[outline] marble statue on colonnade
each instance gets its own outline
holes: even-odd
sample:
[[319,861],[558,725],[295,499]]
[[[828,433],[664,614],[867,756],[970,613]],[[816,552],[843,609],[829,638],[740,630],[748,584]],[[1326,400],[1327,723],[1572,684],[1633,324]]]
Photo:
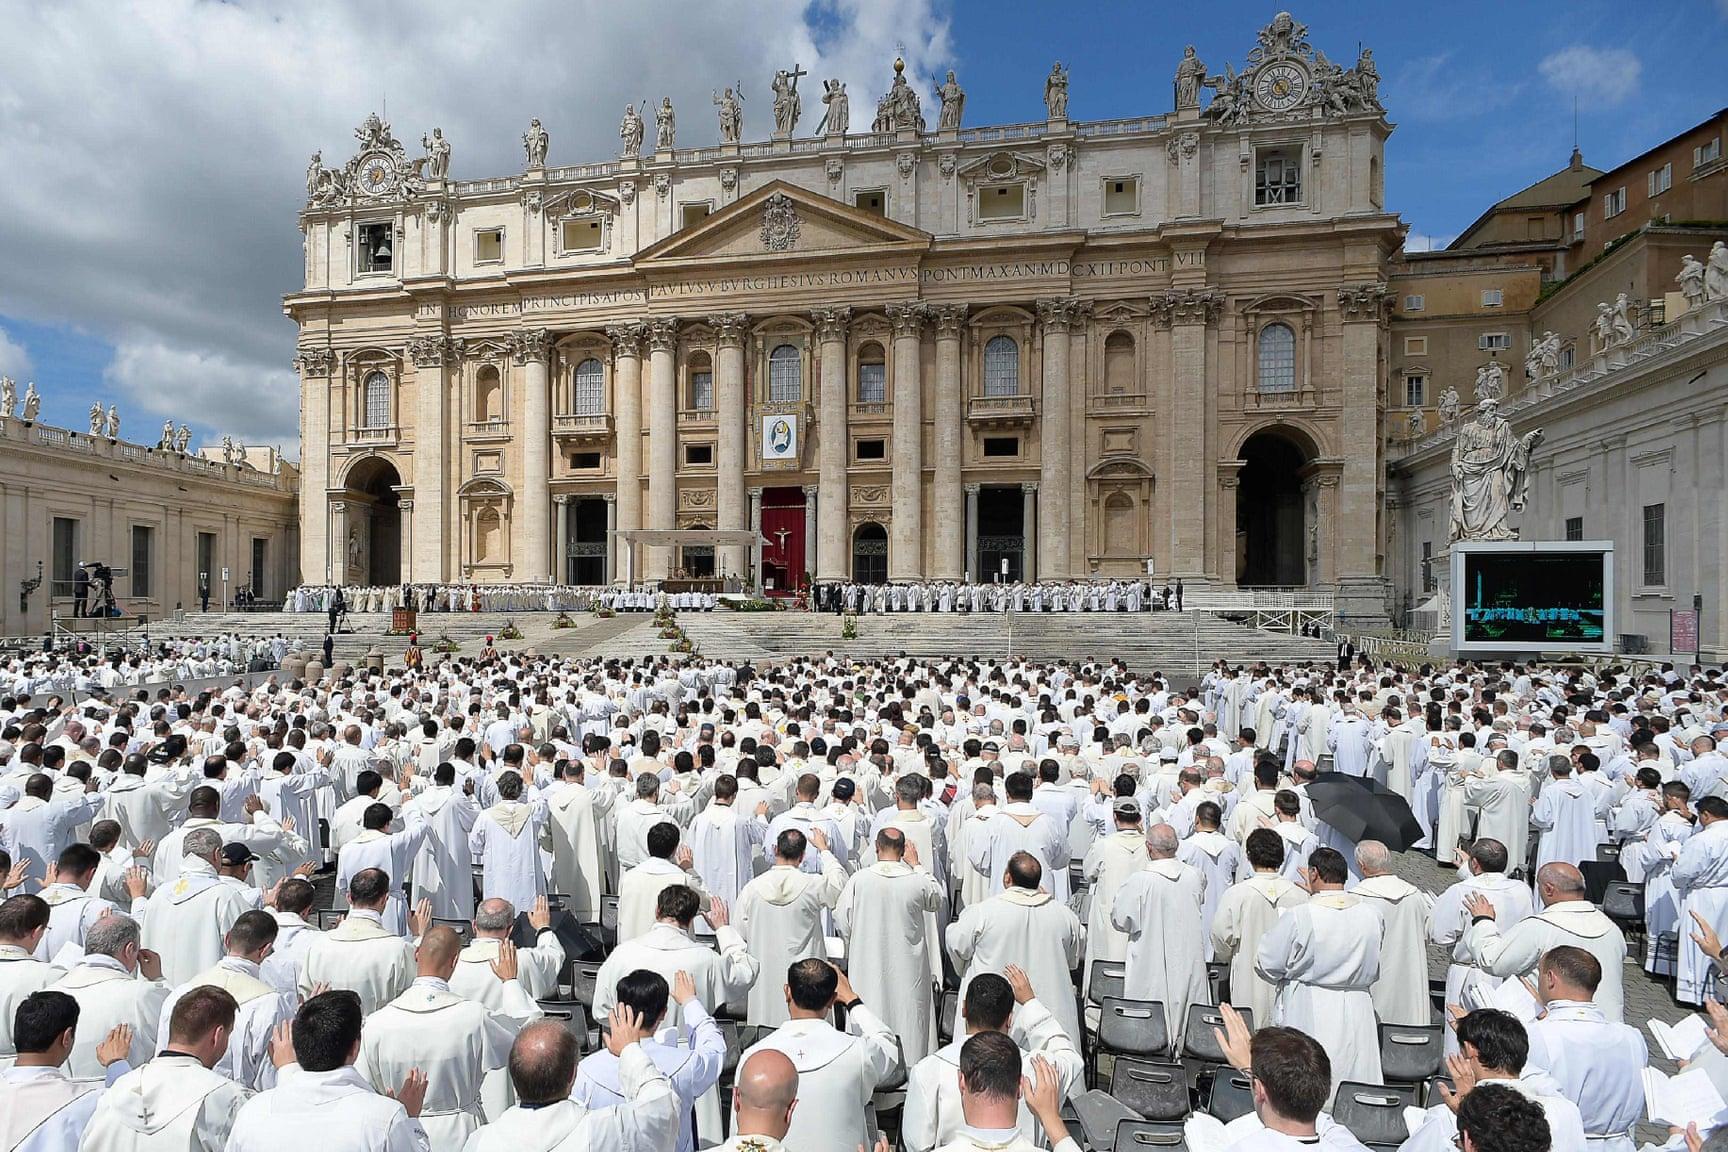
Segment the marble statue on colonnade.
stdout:
[[1499,415],[1497,399],[1487,398],[1478,403],[1474,419],[1457,430],[1451,460],[1452,495],[1449,540],[1516,540],[1519,534],[1506,523],[1512,511],[1521,511],[1526,504],[1531,453],[1544,436],[1540,428],[1518,438],[1507,420]]

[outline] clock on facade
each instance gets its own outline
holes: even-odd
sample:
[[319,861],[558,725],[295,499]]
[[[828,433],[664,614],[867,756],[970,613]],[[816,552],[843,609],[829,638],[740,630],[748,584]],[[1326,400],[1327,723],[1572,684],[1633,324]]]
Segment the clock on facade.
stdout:
[[1298,64],[1282,60],[1262,66],[1255,79],[1254,87],[1255,97],[1261,106],[1272,111],[1285,111],[1297,105],[1305,94],[1308,82],[1307,74]]
[[360,166],[358,176],[359,189],[367,196],[380,196],[389,189],[395,176],[394,164],[385,156],[373,156],[364,160]]

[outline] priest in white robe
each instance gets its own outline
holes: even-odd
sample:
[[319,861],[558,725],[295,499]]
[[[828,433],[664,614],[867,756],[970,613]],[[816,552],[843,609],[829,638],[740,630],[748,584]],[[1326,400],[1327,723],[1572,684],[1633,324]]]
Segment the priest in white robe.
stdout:
[[918,850],[898,828],[884,828],[875,838],[875,863],[859,871],[848,881],[835,908],[835,928],[847,942],[848,977],[865,1001],[879,1006],[878,1014],[901,1039],[908,1067],[923,1059],[936,1048],[935,985],[931,971],[940,972],[940,937],[934,930],[934,916],[942,901],[936,877],[918,868]]
[[[1479,970],[1471,963],[1467,936],[1473,920],[1464,904],[1471,895],[1480,893],[1492,903],[1497,931],[1503,935],[1533,913],[1533,894],[1528,886],[1507,876],[1508,857],[1504,846],[1494,839],[1477,838],[1459,871],[1459,880],[1437,897],[1430,914],[1430,941],[1447,949],[1451,957],[1446,976],[1445,1003],[1462,1005],[1479,978]],[[1458,1049],[1454,1031],[1446,1031],[1447,1055],[1455,1054]]]
[[1092,969],[1096,961],[1120,962],[1126,959],[1128,952],[1128,934],[1112,922],[1111,912],[1116,895],[1129,878],[1148,864],[1148,855],[1139,802],[1131,796],[1117,798],[1111,808],[1115,831],[1095,841],[1085,857],[1083,868],[1090,895],[1082,976],[1082,991],[1089,994]]
[[239,917],[226,936],[227,954],[215,965],[174,990],[164,1003],[156,1035],[167,1035],[173,1012],[181,998],[199,988],[216,987],[228,993],[238,1005],[226,1051],[214,1066],[217,1071],[249,1089],[268,1087],[274,1080],[274,1068],[269,1059],[270,1038],[278,1025],[293,1019],[299,998],[280,993],[261,978],[260,964],[273,945],[279,928],[271,915],[259,910],[250,910]]
[[79,1146],[81,1152],[224,1152],[235,1116],[249,1097],[249,1091],[215,1069],[232,1032],[236,1009],[232,996],[217,987],[202,987],[182,997],[169,1021],[162,1048],[146,1065],[136,1066],[113,1082],[102,1098]]
[[1069,852],[1068,829],[1031,804],[1034,787],[1031,775],[1023,772],[1011,772],[1003,781],[1008,803],[1000,807],[981,832],[975,830],[969,834],[967,851],[970,867],[988,879],[1003,877],[1009,861],[1016,853],[1029,852],[1039,860],[1047,888],[1057,901],[1065,903],[1069,894],[1068,872]]
[[[421,811],[408,814],[406,827],[399,831],[388,831],[394,817],[388,805],[375,802],[367,807],[362,816],[363,831],[351,839],[339,852],[335,883],[337,892],[346,892],[355,876],[368,869],[379,869],[391,878],[390,898],[384,910],[384,927],[400,934],[406,932],[408,906],[399,883],[411,877],[418,857],[429,837],[430,828]],[[459,883],[460,879],[451,877],[451,883]]]
[[1327,748],[1333,753],[1334,770],[1354,776],[1373,776],[1372,762],[1376,730],[1374,722],[1364,716],[1352,704],[1325,736]]
[[[17,1051],[16,1063],[0,1070],[0,1146],[11,1152],[65,1152],[78,1146],[104,1091],[104,1081],[74,1081],[62,1067],[74,1041],[80,1012],[75,1001],[63,993],[43,989],[22,999],[12,1022]],[[105,1070],[105,1083],[112,1084],[131,1069],[125,1057],[130,1044],[129,1028],[119,1026],[98,1044],[98,1058]]]
[[1128,877],[1111,903],[1112,925],[1129,936],[1123,991],[1129,998],[1162,1002],[1170,1037],[1182,1036],[1190,1004],[1209,1002],[1202,915],[1205,899],[1205,877],[1196,869],[1175,858],[1180,844],[1175,830],[1165,823],[1152,826],[1146,837],[1149,865]]
[[1696,803],[1700,828],[1686,841],[1669,873],[1680,900],[1678,975],[1676,997],[1684,1003],[1701,1004],[1708,998],[1713,966],[1692,937],[1694,923],[1700,921],[1719,931],[1728,923],[1728,802],[1717,796],[1706,796]]
[[654,924],[659,893],[666,887],[680,885],[695,889],[703,906],[708,903],[707,893],[702,889],[700,877],[695,873],[690,849],[681,843],[681,834],[677,825],[669,821],[664,821],[649,829],[647,837],[648,857],[625,871],[620,882],[617,928],[617,942],[626,942],[647,931]]
[[[414,945],[400,933],[390,931],[383,925],[383,912],[391,893],[391,880],[381,869],[362,870],[350,883],[348,891],[350,906],[342,921],[330,931],[318,933],[308,947],[299,978],[299,990],[303,998],[310,998],[319,986],[356,992],[364,1012],[371,1013],[403,992],[415,977]],[[415,935],[430,921],[429,908],[422,908],[411,918],[410,931]]]
[[1222,812],[1217,804],[1207,800],[1195,808],[1195,831],[1183,840],[1176,858],[1198,869],[1206,880],[1205,899],[1202,911],[1202,934],[1207,962],[1212,962],[1215,954],[1211,930],[1224,895],[1243,870],[1241,846],[1220,831]]
[[750,990],[747,1020],[753,1026],[773,1027],[787,1020],[787,1006],[776,976],[785,972],[794,962],[808,958],[826,959],[824,914],[834,908],[845,886],[847,875],[827,848],[826,836],[813,828],[810,839],[820,853],[821,871],[815,874],[804,872],[801,866],[806,850],[806,836],[794,828],[781,833],[776,845],[776,864],[744,887],[737,908],[738,929],[747,941],[763,975]]
[[715,779],[709,804],[691,821],[689,839],[696,870],[708,892],[731,905],[735,903],[744,886],[754,877],[765,830],[766,801],[757,799],[753,811],[738,808],[741,796],[738,779],[730,774],[721,774]]
[[1026,851],[1010,857],[1000,893],[966,909],[947,930],[946,943],[957,969],[963,973],[960,1000],[964,1003],[968,982],[983,972],[1001,972],[1011,963],[1026,971],[1039,1001],[1049,1007],[1069,1037],[1077,1041],[1082,1036],[1073,989],[1073,970],[1083,956],[1084,930],[1076,914],[1043,889],[1044,873],[1039,859]]
[[469,1135],[483,1124],[480,1102],[481,1085],[488,1071],[505,1067],[521,1021],[538,1015],[535,1006],[516,980],[515,947],[503,943],[493,968],[504,987],[504,1003],[497,1012],[457,995],[448,986],[462,945],[454,929],[438,924],[427,931],[416,952],[417,976],[408,989],[367,1018],[356,1068],[380,1092],[399,1084],[411,1070],[420,1069],[427,1076],[426,1098],[420,1116],[433,1152],[460,1152]]
[[1595,956],[1603,972],[1594,999],[1608,1021],[1619,1023],[1624,1017],[1622,971],[1626,955],[1626,942],[1622,929],[1586,899],[1585,884],[1579,871],[1570,864],[1552,863],[1537,872],[1536,889],[1543,910],[1517,923],[1503,934],[1497,925],[1495,901],[1481,893],[1469,894],[1463,903],[1473,922],[1465,938],[1471,963],[1485,974],[1498,978],[1532,975],[1543,953],[1557,946],[1575,946]]
[[223,937],[242,913],[253,907],[254,895],[219,878],[216,866],[223,843],[216,829],[205,827],[192,830],[184,836],[178,879],[155,892],[140,915],[143,946],[161,956],[163,977],[170,986],[178,986],[217,963],[224,953]]
[[1529,1026],[1529,1062],[1547,1072],[1559,1085],[1561,1094],[1579,1105],[1588,1152],[1633,1152],[1633,1128],[1644,1118],[1646,1100],[1641,1076],[1648,1064],[1648,1049],[1641,1030],[1607,1017],[1602,997],[1603,965],[1588,951],[1568,945],[1557,945],[1542,956],[1535,984],[1544,1015]]
[[586,770],[580,757],[564,761],[562,779],[547,792],[548,829],[553,851],[552,890],[564,896],[567,908],[581,923],[597,922],[604,877],[601,861],[599,822],[594,795],[587,786]]
[[[798,1107],[793,1113],[784,1143],[800,1152],[855,1152],[856,1147],[872,1145],[870,1104],[877,1089],[899,1065],[895,1032],[869,1009],[844,974],[824,959],[804,958],[790,965],[781,988],[788,1007],[788,1019],[742,1054],[740,1064],[762,1050],[777,1050],[791,1059],[798,1073]],[[846,1010],[846,1029],[838,1030],[829,1018],[837,1004]]]
[[514,771],[507,771],[498,779],[499,802],[480,814],[470,835],[470,851],[482,867],[482,898],[503,898],[519,908],[532,906],[537,898],[546,894],[546,874],[539,842],[546,811],[544,801],[522,801],[523,781]]
[[1556,861],[1576,866],[1588,860],[1594,860],[1597,846],[1595,798],[1584,784],[1573,777],[1573,767],[1568,756],[1557,754],[1549,757],[1550,780],[1546,782],[1535,802],[1530,822],[1540,833],[1536,856],[1537,868]]
[[633,940],[618,945],[606,959],[597,974],[593,1013],[595,1018],[605,1017],[613,1008],[617,983],[622,977],[639,968],[655,972],[672,983],[680,970],[692,976],[700,1002],[717,1010],[731,1005],[734,1014],[741,1014],[744,999],[758,979],[760,965],[737,930],[730,925],[730,912],[723,901],[714,900],[705,917],[716,932],[715,948],[694,940],[690,932],[698,913],[698,897],[693,888],[674,886],[663,889],[658,898],[656,923],[650,930]]
[[1385,844],[1371,840],[1359,842],[1355,854],[1362,879],[1351,892],[1380,911],[1385,928],[1381,943],[1379,976],[1370,990],[1376,1014],[1381,1023],[1420,1026],[1432,1023],[1433,1011],[1429,993],[1427,953],[1432,896],[1394,874],[1391,855]]
[[130,1026],[133,1039],[127,1058],[136,1067],[157,1053],[157,1032],[162,1006],[171,991],[160,978],[161,958],[140,949],[140,927],[134,919],[117,912],[96,923],[86,938],[84,956],[52,989],[68,994],[79,1004],[81,1029],[65,1064],[69,1074],[79,1080],[100,1080],[104,1073],[95,1049],[117,1025]]
[[[504,942],[510,939],[517,920],[516,910],[506,901],[494,899],[481,902],[472,921],[474,939],[459,953],[457,965],[448,983],[456,994],[494,1010],[502,1009],[505,997],[504,981],[498,978],[496,964]],[[564,946],[551,927],[551,912],[544,898],[526,912],[528,921],[536,936],[534,945],[516,948],[517,981],[533,1000],[557,998],[559,979],[567,959]]]
[[472,783],[457,786],[454,767],[446,761],[434,768],[432,785],[414,795],[402,808],[405,824],[425,823],[426,831],[423,843],[412,863],[413,902],[429,901],[435,918],[450,920],[470,920],[474,913],[470,835],[479,812],[471,796]]
[[1378,909],[1343,889],[1349,874],[1342,856],[1330,849],[1317,849],[1311,857],[1307,874],[1311,899],[1282,916],[1262,938],[1255,963],[1260,974],[1279,989],[1270,1023],[1299,1029],[1319,1041],[1332,1058],[1331,1081],[1334,1092],[1341,1081],[1381,1084],[1378,1029],[1370,990],[1378,977],[1383,923]]
[[[1479,813],[1475,834],[1477,839],[1492,839],[1502,844],[1508,853],[1510,868],[1526,867],[1531,822],[1530,777],[1517,764],[1516,754],[1507,751],[1493,761],[1471,760],[1480,765],[1481,775],[1465,776],[1461,791],[1466,810]],[[1455,837],[1451,843],[1441,842],[1441,852],[1455,851]],[[1461,751],[1460,762],[1467,757]],[[1594,847],[1589,858],[1594,858]]]

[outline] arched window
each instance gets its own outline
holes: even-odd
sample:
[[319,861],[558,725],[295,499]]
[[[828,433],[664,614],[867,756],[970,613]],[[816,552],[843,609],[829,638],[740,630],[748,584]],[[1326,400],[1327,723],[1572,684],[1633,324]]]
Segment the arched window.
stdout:
[[483,365],[476,374],[475,402],[475,412],[474,419],[478,422],[489,422],[502,420],[502,393],[499,369],[493,365]]
[[1128,332],[1117,330],[1107,337],[1104,348],[1104,377],[1106,394],[1123,395],[1139,391],[1134,385],[1135,369],[1135,347],[1133,338]]
[[363,427],[371,429],[385,428],[390,425],[391,409],[390,382],[388,374],[380,370],[374,370],[365,376],[363,382]]
[[1286,393],[1296,391],[1295,365],[1295,333],[1289,325],[1275,322],[1262,327],[1259,334],[1257,388],[1262,393]]
[[884,350],[878,342],[868,342],[860,348],[858,356],[858,389],[857,402],[861,404],[883,404],[886,400]]
[[573,371],[572,413],[578,415],[598,415],[604,413],[604,377],[603,366],[598,358],[588,357],[579,362]]
[[1138,555],[1138,536],[1134,516],[1134,499],[1126,493],[1117,491],[1107,497],[1104,506],[1104,539],[1106,555],[1117,557]]
[[991,397],[1018,395],[1020,391],[1018,345],[1010,336],[999,335],[990,339],[985,345],[983,366],[984,378],[984,396]]
[[712,411],[715,406],[714,383],[711,358],[705,350],[692,353],[687,363],[688,390],[689,394],[687,408],[698,411]]
[[782,344],[772,350],[769,357],[769,401],[777,403],[797,402],[802,399],[801,378],[801,361],[799,351],[794,345]]

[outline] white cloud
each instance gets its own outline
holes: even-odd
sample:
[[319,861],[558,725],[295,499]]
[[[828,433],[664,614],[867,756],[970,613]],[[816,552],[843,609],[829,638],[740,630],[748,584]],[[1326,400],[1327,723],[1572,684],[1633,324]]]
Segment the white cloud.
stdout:
[[626,102],[670,95],[678,111],[680,146],[717,140],[710,90],[743,79],[747,139],[767,139],[771,72],[796,62],[809,71],[801,134],[813,132],[822,112],[820,78],[839,77],[849,84],[854,128],[867,124],[899,43],[929,105],[930,78],[952,55],[942,0],[717,0],[708,3],[504,0],[478,8],[467,0],[356,4],[281,0],[216,5],[197,0],[12,0],[0,6],[0,154],[8,158],[0,205],[0,312],[38,322],[74,326],[117,347],[109,378],[151,413],[292,442],[296,399],[288,371],[295,330],[280,312],[280,296],[301,286],[302,254],[296,235],[306,159],[315,148],[339,164],[353,148],[353,130],[370,111],[385,109],[404,143],[439,125],[453,144],[452,175],[466,179],[520,171],[519,135],[533,115],[547,124],[553,163],[576,163],[615,155],[617,121]]
[[1643,67],[1636,54],[1625,48],[1597,48],[1577,43],[1551,53],[1540,61],[1538,68],[1545,80],[1562,94],[1598,105],[1620,103],[1636,92]]
[[27,380],[32,374],[32,363],[27,348],[9,333],[0,327],[0,376],[12,377],[16,380]]

